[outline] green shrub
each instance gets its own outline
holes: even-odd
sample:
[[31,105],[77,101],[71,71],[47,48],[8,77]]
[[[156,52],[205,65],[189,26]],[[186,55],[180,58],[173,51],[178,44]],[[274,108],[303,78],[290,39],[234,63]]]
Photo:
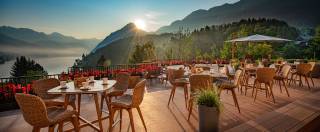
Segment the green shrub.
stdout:
[[197,97],[197,104],[199,105],[203,105],[209,107],[217,107],[217,108],[220,112],[221,108],[221,102],[218,95],[217,91],[212,89],[207,89],[209,90],[203,90],[199,91],[199,93]]

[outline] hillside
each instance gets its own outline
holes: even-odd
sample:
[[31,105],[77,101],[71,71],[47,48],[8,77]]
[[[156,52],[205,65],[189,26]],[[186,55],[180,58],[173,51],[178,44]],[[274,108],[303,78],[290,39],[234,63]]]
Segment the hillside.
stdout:
[[100,40],[94,39],[77,39],[70,36],[66,36],[56,32],[50,34],[46,34],[42,32],[38,32],[31,29],[25,28],[17,28],[6,26],[0,26],[0,45],[1,47],[0,52],[3,54],[0,56],[9,55],[21,56],[46,57],[71,56],[79,56],[83,53],[89,53]]
[[183,19],[172,22],[170,25],[162,27],[156,33],[173,32],[178,31],[181,27],[185,28],[189,28],[191,30],[203,27],[207,25],[218,25],[238,21],[242,19],[253,18],[274,18],[280,20],[286,21],[290,25],[301,28],[302,27],[314,27],[320,23],[320,18],[319,9],[320,1],[316,0],[241,0],[233,4],[226,4],[208,9],[209,10],[199,10],[195,11],[188,15]]
[[93,53],[102,48],[107,46],[113,42],[117,41],[118,40],[130,37],[142,36],[146,34],[146,32],[138,29],[135,25],[134,23],[129,23],[119,30],[113,32],[109,35],[93,49],[92,52]]
[[[177,59],[186,57],[190,59],[195,58],[197,53],[207,54],[211,56],[220,56],[220,50],[223,46],[224,42],[225,41],[234,37],[239,37],[251,35],[256,34],[260,34],[267,35],[295,40],[299,38],[299,31],[295,28],[290,26],[285,22],[273,19],[250,19],[244,20],[227,24],[219,25],[206,26],[192,32],[179,33],[175,34],[170,34],[170,33],[158,35],[148,35],[137,37],[130,37],[115,41],[102,48],[101,48],[94,53],[91,52],[83,61],[85,66],[96,66],[98,59],[102,56],[108,60],[110,60],[112,64],[121,64],[128,63],[129,56],[132,52],[136,44],[141,44],[145,43],[149,41],[153,41],[158,59]],[[274,48],[278,48],[284,45],[275,45]],[[166,58],[170,52],[172,58]]]

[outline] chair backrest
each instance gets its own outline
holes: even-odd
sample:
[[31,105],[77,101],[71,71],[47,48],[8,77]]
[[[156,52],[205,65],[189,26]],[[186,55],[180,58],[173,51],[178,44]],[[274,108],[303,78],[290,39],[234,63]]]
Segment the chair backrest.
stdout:
[[75,88],[79,88],[82,87],[82,82],[86,82],[87,81],[87,77],[77,77],[79,78],[74,78],[74,84]]
[[15,96],[15,98],[19,106],[25,120],[27,122],[31,125],[34,126],[48,126],[50,122],[48,118],[47,112],[45,104],[41,98],[33,95],[17,93]]
[[128,89],[129,83],[129,79],[130,75],[127,73],[120,73],[116,75],[116,83],[114,87],[114,88],[119,90],[126,91],[127,87]]
[[238,70],[235,72],[234,81],[234,85],[238,86],[240,83],[241,78],[242,74],[242,70]]
[[47,92],[48,90],[58,86],[60,85],[60,81],[58,79],[52,78],[48,78],[50,79],[42,79],[34,81],[32,85],[33,89],[35,93],[36,94],[40,97],[44,99],[50,99],[60,96],[58,95],[48,94]]
[[274,68],[258,68],[256,72],[257,73],[256,76],[257,76],[256,80],[261,83],[268,83],[272,81],[273,81],[273,79],[275,75],[276,72]]
[[133,91],[132,99],[132,103],[131,106],[134,107],[138,107],[141,103],[143,101],[145,89],[146,84],[146,80],[144,79],[142,80],[138,83],[137,84],[134,88]]
[[214,87],[213,86],[213,78],[209,75],[194,75],[190,76],[190,80],[189,78],[190,84],[191,92],[196,92],[196,90],[206,89]]
[[129,78],[128,87],[129,89],[133,89],[140,80],[140,76],[130,76]]
[[183,78],[185,71],[184,69],[178,69],[180,70],[175,70],[173,71],[174,79]]
[[313,71],[316,64],[316,62],[308,62],[308,64],[311,64],[312,68],[311,66],[311,71]]
[[300,63],[302,64],[298,64],[297,67],[297,73],[299,74],[306,75],[311,72],[312,68],[311,70],[312,66],[313,65],[306,63]]
[[281,70],[280,73],[282,77],[287,78],[288,78],[289,72],[290,74],[291,66],[286,64],[284,65],[283,65]]

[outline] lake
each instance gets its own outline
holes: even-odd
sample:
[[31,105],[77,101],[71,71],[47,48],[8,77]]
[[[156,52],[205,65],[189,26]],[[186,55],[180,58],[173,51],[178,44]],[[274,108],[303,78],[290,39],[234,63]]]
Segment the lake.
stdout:
[[[50,58],[31,58],[44,67],[44,68],[48,73],[49,74],[58,74],[64,71],[66,72],[68,68],[69,67],[73,65],[75,59],[79,58],[77,57],[52,57]],[[15,60],[10,60],[12,61],[5,62],[5,64],[0,64],[0,77],[10,77],[10,73],[12,65],[14,64]]]

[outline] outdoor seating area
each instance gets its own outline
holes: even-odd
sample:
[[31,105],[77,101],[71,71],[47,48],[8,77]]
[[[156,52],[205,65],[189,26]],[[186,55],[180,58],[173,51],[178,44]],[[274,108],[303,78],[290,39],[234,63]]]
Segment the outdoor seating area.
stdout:
[[[123,69],[111,76],[106,74],[99,74],[93,77],[85,71],[75,71],[78,76],[68,77],[61,77],[68,75],[76,75],[72,72],[54,77],[36,80],[31,83],[30,93],[23,92],[15,94],[15,99],[21,110],[4,111],[0,113],[0,131],[22,131],[26,130],[43,131],[80,131],[180,131],[198,131],[205,128],[198,123],[204,119],[200,116],[199,99],[202,91],[212,90],[220,103],[218,116],[211,118],[216,118],[216,125],[219,131],[263,131],[267,130],[275,131],[279,130],[298,131],[305,130],[312,131],[318,128],[320,121],[319,103],[320,79],[311,76],[317,64],[313,63],[292,64],[283,62],[284,63],[271,64],[268,68],[262,65],[248,64],[235,68],[231,64],[194,64],[186,63],[171,65],[152,64],[138,74],[136,69],[128,70]],[[267,120],[275,120],[270,125]],[[275,123],[287,121],[292,123]],[[282,118],[270,119],[277,116]]]

